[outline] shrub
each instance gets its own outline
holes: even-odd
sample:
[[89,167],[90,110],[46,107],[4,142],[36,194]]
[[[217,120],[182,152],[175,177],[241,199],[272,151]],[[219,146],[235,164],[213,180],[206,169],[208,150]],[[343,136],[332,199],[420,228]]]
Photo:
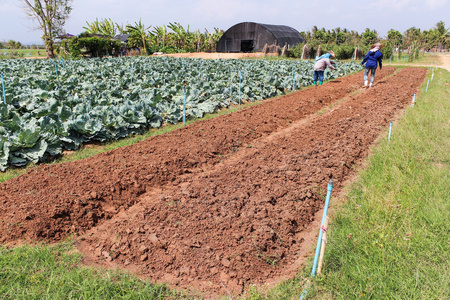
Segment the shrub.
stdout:
[[57,50],[58,54],[63,57],[67,57],[78,58],[82,56],[96,57],[100,57],[108,55],[118,55],[119,51],[122,46],[121,42],[118,40],[114,40],[109,38],[93,37],[72,37],[72,38],[61,41]]

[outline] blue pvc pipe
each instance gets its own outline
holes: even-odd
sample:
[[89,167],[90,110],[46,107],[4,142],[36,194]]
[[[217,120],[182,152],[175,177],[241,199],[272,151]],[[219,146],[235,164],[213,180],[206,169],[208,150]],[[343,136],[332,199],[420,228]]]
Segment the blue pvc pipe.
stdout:
[[416,94],[415,92],[412,100],[412,108],[414,108],[415,102]]
[[133,82],[133,71],[134,73],[133,69],[133,65],[131,62],[131,85],[130,89],[132,90]]
[[299,299],[299,300],[303,300],[306,295],[308,292],[310,288],[310,285],[308,285],[308,287],[304,290]]
[[[324,226],[330,200],[331,196],[331,192],[333,187],[333,181],[331,178],[330,180],[327,187],[327,193],[324,210],[321,224],[321,228],[323,227]],[[315,277],[316,270],[319,257],[320,253],[321,243],[323,234],[323,230],[322,229],[320,229],[315,255],[313,267],[311,275],[313,277]],[[299,300],[303,300],[310,288],[309,284],[305,290],[304,290],[299,298]]]
[[5,88],[4,83],[3,73],[1,73],[2,87],[3,94],[4,104],[6,104]]
[[187,95],[186,91],[186,87],[184,87],[184,99],[183,114],[183,123],[185,126],[186,122],[186,93]]
[[[327,187],[327,193],[324,210],[322,219],[321,226],[324,226],[330,200],[332,188],[333,188],[333,181],[331,178],[330,180]],[[311,276],[315,277],[316,270],[320,252],[322,237],[323,233],[322,229],[320,229],[316,251]]]
[[428,90],[428,88],[430,79],[429,78],[427,82],[426,93]]
[[54,64],[56,72],[57,81],[59,81],[58,73],[56,61],[54,61]]
[[294,69],[293,84],[293,90],[295,93],[295,85],[296,71],[296,64]]
[[239,69],[239,110],[241,106],[241,72]]
[[393,123],[391,122],[390,121],[390,125],[388,137],[388,144],[390,141],[391,135]]

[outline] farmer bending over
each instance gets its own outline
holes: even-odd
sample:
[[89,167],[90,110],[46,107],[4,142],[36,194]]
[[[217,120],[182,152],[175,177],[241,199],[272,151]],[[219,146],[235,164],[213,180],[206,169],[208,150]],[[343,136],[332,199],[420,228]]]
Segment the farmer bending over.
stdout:
[[334,70],[336,70],[336,68],[331,64],[334,64],[334,62],[330,61],[329,57],[335,57],[335,55],[333,51],[327,51],[329,52],[325,54],[317,58],[316,57],[316,62],[314,66],[314,84],[316,85],[318,80],[320,86],[323,82],[324,78],[324,72],[327,67],[329,67]]
[[372,88],[374,81],[377,65],[378,62],[381,71],[382,67],[382,59],[383,55],[380,50],[384,46],[380,43],[376,43],[371,46],[371,48],[361,63],[362,66],[365,62],[366,63],[365,67],[364,76],[364,88],[367,88],[369,70],[371,74],[370,81],[370,85],[368,86]]

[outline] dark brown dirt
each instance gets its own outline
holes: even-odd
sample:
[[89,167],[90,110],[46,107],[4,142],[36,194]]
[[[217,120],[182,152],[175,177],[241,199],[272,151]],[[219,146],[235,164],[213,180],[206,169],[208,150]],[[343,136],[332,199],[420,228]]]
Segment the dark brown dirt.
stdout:
[[387,67],[377,71],[375,88],[361,89],[362,73],[338,79],[320,86],[310,88],[214,119],[198,122],[167,134],[151,138],[137,144],[107,152],[81,161],[54,165],[40,165],[24,175],[0,184],[0,242],[9,245],[22,241],[57,241],[76,232],[79,247],[87,262],[130,270],[143,277],[183,288],[192,288],[211,297],[227,293],[238,294],[250,284],[263,284],[281,277],[292,277],[298,270],[297,259],[306,252],[302,236],[323,205],[326,186],[331,177],[334,182],[333,193],[340,192],[343,183],[353,175],[355,167],[360,166],[377,137],[404,108],[411,103],[412,95],[417,93],[428,71],[421,68],[407,68],[400,70]]

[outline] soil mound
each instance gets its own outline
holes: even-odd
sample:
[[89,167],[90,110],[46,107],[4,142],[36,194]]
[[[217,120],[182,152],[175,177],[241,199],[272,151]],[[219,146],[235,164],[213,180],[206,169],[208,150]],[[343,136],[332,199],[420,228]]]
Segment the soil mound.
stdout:
[[265,102],[259,105],[213,119],[198,122],[167,134],[151,138],[134,145],[114,150],[78,162],[39,166],[24,175],[0,184],[0,243],[43,240],[53,242],[75,233],[80,236],[79,247],[90,262],[127,269],[147,278],[185,288],[191,287],[212,297],[227,293],[239,293],[250,284],[260,284],[284,276],[292,276],[297,270],[289,268],[304,251],[302,233],[315,218],[315,214],[323,205],[327,182],[333,178],[336,193],[366,157],[369,149],[382,130],[386,129],[395,116],[411,103],[412,95],[417,93],[428,71],[420,68],[395,69],[387,67],[377,71],[376,86],[362,90],[362,73],[356,74]]

